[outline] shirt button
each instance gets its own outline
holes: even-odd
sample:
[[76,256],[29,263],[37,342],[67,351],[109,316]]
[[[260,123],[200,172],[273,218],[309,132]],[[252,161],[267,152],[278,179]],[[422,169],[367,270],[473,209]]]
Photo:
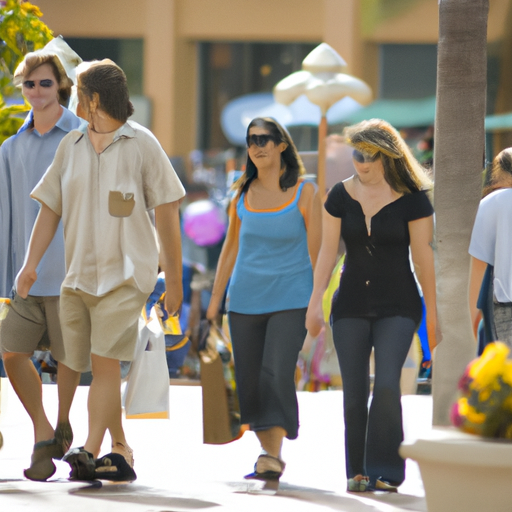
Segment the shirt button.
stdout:
[[365,282],[366,286],[369,286],[370,282],[370,280],[368,280]]

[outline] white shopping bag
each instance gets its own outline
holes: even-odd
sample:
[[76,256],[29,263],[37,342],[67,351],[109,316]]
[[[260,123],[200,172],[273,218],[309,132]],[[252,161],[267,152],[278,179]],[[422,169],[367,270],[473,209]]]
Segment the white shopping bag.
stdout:
[[167,419],[169,415],[169,377],[165,349],[165,336],[153,308],[147,323],[141,315],[139,322],[139,336],[133,361],[127,377],[127,382],[123,396],[126,418],[158,418]]

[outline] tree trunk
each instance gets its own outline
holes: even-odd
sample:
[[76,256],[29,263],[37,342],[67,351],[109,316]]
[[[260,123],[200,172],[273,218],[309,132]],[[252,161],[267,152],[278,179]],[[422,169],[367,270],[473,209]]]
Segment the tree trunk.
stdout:
[[469,260],[468,249],[471,232],[481,193],[481,173],[484,165],[485,143],[484,123],[486,100],[486,77],[487,55],[486,40],[488,0],[439,0],[439,34],[436,119],[435,131],[434,168],[435,175],[434,204],[436,215],[436,260],[438,327],[438,341],[442,341],[436,350],[433,369],[434,425],[448,425],[451,406],[457,398],[457,383],[469,361],[476,357],[476,348],[473,336],[468,304]]

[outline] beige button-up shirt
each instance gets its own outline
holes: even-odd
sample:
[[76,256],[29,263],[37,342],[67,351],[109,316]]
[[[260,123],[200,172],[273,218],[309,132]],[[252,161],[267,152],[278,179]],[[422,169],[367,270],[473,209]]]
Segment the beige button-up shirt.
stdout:
[[130,284],[149,294],[155,286],[158,268],[158,249],[155,230],[147,211],[160,205],[179,200],[186,193],[167,156],[152,133],[135,122],[129,121],[115,132],[114,141],[100,155],[95,152],[87,133],[87,127],[70,132],[60,143],[53,162],[31,194],[33,198],[46,205],[62,218],[64,227],[66,266],[66,275],[63,286],[82,290],[93,295],[100,296],[122,285]]

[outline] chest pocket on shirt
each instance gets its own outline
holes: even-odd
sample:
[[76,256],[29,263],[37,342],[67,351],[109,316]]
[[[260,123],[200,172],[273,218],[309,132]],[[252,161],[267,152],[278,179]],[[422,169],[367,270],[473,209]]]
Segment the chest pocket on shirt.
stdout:
[[118,191],[109,191],[109,212],[111,216],[118,217],[126,217],[130,216],[133,210],[135,204],[134,193],[125,193]]

